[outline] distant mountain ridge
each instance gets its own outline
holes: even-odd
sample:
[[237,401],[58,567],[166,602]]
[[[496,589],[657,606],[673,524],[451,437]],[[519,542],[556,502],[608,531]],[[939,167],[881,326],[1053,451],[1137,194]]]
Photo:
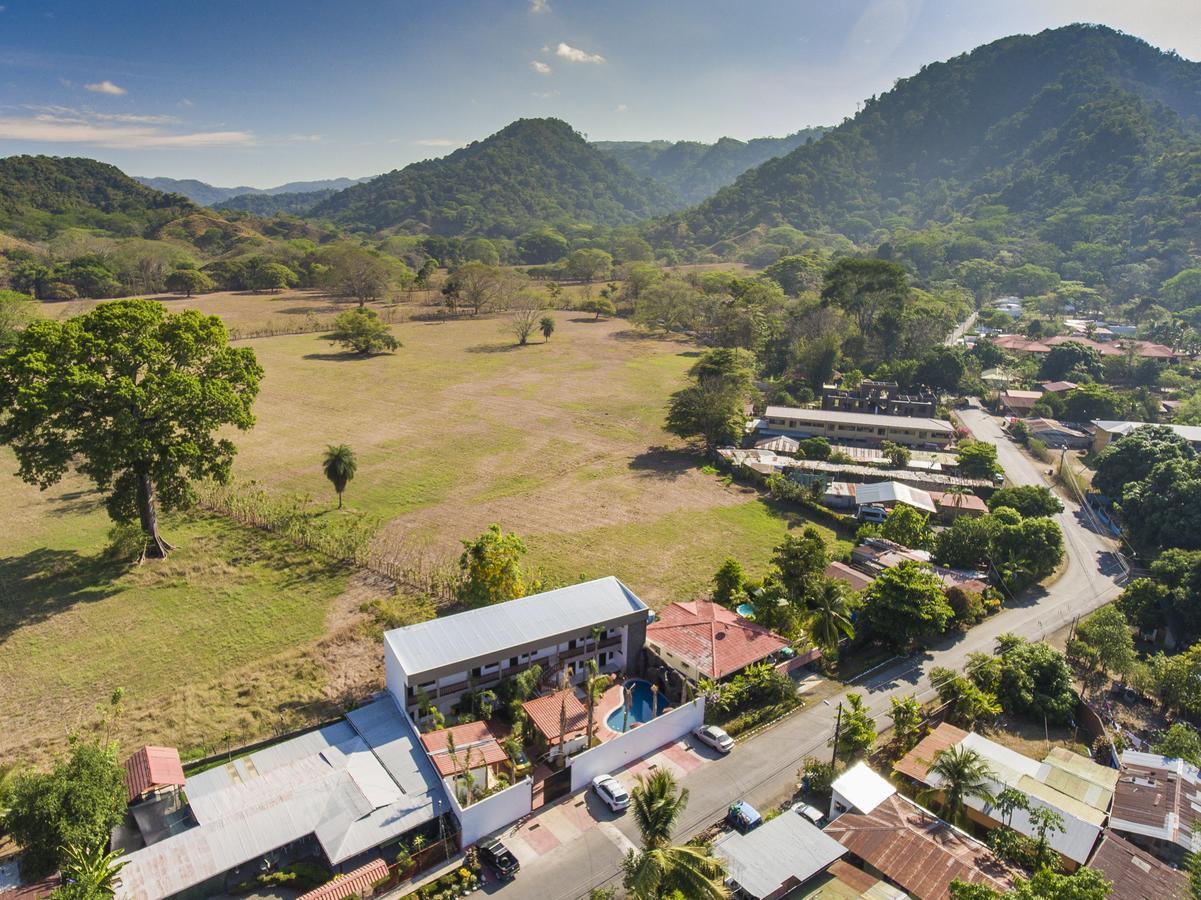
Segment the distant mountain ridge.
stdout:
[[[816,141],[754,168],[701,204],[659,221],[649,232],[657,241],[730,253],[730,243],[777,226],[789,226],[807,234],[832,231],[903,257],[921,271],[935,268],[922,257],[935,250],[946,260],[990,259],[1005,240],[1028,262],[1059,269],[1064,278],[1122,286],[1123,294],[1135,295],[1195,259],[1201,212],[1201,65],[1159,50],[1141,40],[1102,26],[1075,25],[1036,34],[1006,37],[949,60],[928,65],[881,96],[869,98],[860,112]],[[905,231],[942,228],[946,235],[931,234],[924,245]]]
[[347,227],[372,231],[393,229],[449,235],[514,236],[543,225],[582,223],[610,226],[632,224],[679,207],[679,202],[668,189],[639,175],[618,160],[592,146],[565,121],[548,119],[519,119],[497,133],[440,158],[416,163],[343,190],[317,205],[310,214]]
[[133,176],[135,180],[148,187],[167,193],[181,194],[201,206],[212,206],[235,197],[246,195],[269,195],[310,193],[341,190],[367,180],[367,178],[340,178],[320,180],[291,182],[266,189],[260,189],[247,186],[229,187],[217,187],[195,179],[177,179],[166,177],[155,177]]
[[734,181],[738,176],[770,159],[785,155],[797,147],[818,139],[830,129],[824,126],[804,128],[782,138],[766,137],[743,141],[725,136],[712,144],[693,141],[594,141],[593,146],[621,161],[638,174],[656,181],[668,188],[685,204],[689,205],[701,202]]

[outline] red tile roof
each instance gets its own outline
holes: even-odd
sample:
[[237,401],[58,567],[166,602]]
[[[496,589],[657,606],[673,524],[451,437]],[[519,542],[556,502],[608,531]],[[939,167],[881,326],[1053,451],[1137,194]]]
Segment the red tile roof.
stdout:
[[674,602],[659,612],[657,620],[647,627],[646,640],[693,664],[701,674],[711,678],[720,678],[761,660],[788,645],[787,640],[764,627],[756,624],[711,601]]
[[186,782],[177,748],[146,746],[131,756],[125,763],[125,783],[129,802],[136,800],[154,789],[169,786],[183,786]]
[[[499,734],[486,722],[473,722],[421,735],[421,741],[443,777],[458,774],[465,770],[469,757],[473,769],[485,765],[490,766],[506,762],[509,757],[498,742],[503,736]],[[453,758],[449,751],[449,739],[453,736],[456,750]]]
[[297,900],[345,900],[353,895],[358,896],[367,896],[376,883],[389,877],[388,865],[381,859],[375,859],[369,863],[342,876],[337,876],[331,881],[300,896]]
[[533,724],[547,739],[551,746],[558,744],[560,731],[562,712],[565,706],[566,718],[565,742],[584,734],[587,727],[587,709],[570,687],[560,691],[525,702],[523,707]]
[[893,766],[895,771],[925,784],[928,771],[940,753],[958,745],[968,736],[968,732],[948,723],[941,723],[928,734]]
[[919,900],[943,900],[950,896],[950,883],[956,879],[984,884],[1003,894],[1012,887],[1012,871],[984,845],[959,832],[899,794],[894,794],[877,806],[871,814],[845,813],[823,829],[862,860]]

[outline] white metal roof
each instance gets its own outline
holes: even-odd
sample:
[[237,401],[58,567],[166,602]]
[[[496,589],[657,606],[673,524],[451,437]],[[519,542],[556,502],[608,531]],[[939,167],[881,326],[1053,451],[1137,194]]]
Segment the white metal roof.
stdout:
[[886,799],[896,793],[895,787],[872,769],[865,762],[861,761],[848,769],[832,783],[832,791],[844,798],[857,810],[865,814],[869,814]]
[[809,409],[778,406],[767,406],[765,413],[766,418],[796,419],[801,421],[866,425],[881,427],[904,428],[951,433],[955,430],[950,422],[933,418],[883,415],[836,410]]
[[903,503],[930,513],[936,513],[936,508],[930,494],[926,491],[895,481],[884,481],[861,485],[856,488],[856,502],[860,505]]
[[586,630],[591,627],[646,617],[648,607],[616,577],[611,576],[393,630],[385,634],[386,644],[409,677],[483,657],[500,657],[512,648],[537,644],[552,637]]
[[841,843],[827,835],[801,815],[799,809],[786,811],[745,835],[732,831],[716,840],[713,846],[714,854],[727,862],[728,882],[741,888],[743,892],[754,898],[768,897],[786,884],[799,885],[816,875],[845,854],[848,850]]
[[[332,864],[339,864],[438,816],[447,807],[441,781],[424,755],[397,752],[397,744],[416,745],[417,737],[409,720],[387,695],[351,713],[349,719],[282,743],[188,778],[185,790],[198,825],[130,854],[123,869],[119,897],[149,900],[171,896],[310,834],[315,836]],[[353,728],[356,718],[366,726],[362,734]]]
[[[1141,427],[1153,425],[1150,423],[1131,421],[1109,420],[1096,420],[1091,423],[1098,428],[1111,434],[1119,436],[1124,436]],[[1165,427],[1171,430],[1184,439],[1191,442],[1201,442],[1201,426],[1178,425],[1169,423],[1158,427]]]

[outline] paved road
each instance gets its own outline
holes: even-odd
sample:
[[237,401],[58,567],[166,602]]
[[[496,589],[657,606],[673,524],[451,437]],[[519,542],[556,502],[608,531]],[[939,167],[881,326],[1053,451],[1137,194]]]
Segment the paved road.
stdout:
[[977,311],[972,313],[966,320],[958,325],[944,341],[945,345],[953,347],[958,345],[965,335],[974,325],[980,313]]
[[[1111,539],[1090,529],[1086,515],[1072,503],[1057,518],[1063,530],[1068,558],[1066,572],[1038,595],[1009,606],[967,633],[947,639],[920,656],[890,664],[850,688],[864,693],[868,707],[883,721],[892,695],[917,691],[924,701],[934,695],[927,674],[934,665],[962,669],[969,652],[991,652],[997,636],[1009,631],[1033,639],[1041,638],[1109,601],[1119,593],[1123,570]],[[798,769],[806,755],[826,755],[833,730],[833,708],[846,693],[811,705],[779,724],[740,744],[730,756],[712,763],[682,781],[690,792],[689,805],[676,835],[684,840],[719,818],[732,801],[745,798],[761,809],[773,807],[793,794]],[[592,886],[604,883],[617,884],[622,841],[613,834],[615,828],[627,840],[637,842],[637,832],[628,814],[601,828],[596,828],[526,867],[515,881],[495,892],[510,900],[572,900],[585,895]],[[961,411],[961,419],[977,438],[994,444],[1011,483],[1046,484],[1039,469],[1003,436],[996,420],[977,408]]]

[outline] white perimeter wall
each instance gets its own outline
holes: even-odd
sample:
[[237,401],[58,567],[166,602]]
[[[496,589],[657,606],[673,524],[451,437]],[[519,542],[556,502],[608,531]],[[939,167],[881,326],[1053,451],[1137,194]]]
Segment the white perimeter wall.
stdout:
[[532,806],[532,782],[528,777],[522,781],[471,805],[465,809],[460,806],[453,790],[446,789],[454,813],[460,824],[461,832],[461,846],[465,848],[474,844],[481,838],[510,824],[531,812]]
[[654,719],[587,751],[571,758],[571,791],[575,792],[588,786],[596,775],[614,772],[668,744],[679,740],[703,723],[705,704],[703,696],[661,715]]

